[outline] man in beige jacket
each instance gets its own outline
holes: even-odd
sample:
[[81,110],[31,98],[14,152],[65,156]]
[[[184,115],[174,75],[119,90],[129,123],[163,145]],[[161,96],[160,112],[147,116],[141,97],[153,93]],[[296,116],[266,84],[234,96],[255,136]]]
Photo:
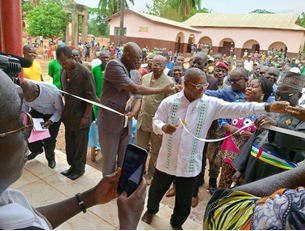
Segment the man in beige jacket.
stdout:
[[[151,142],[151,155],[148,168],[147,179],[147,184],[149,185],[153,177],[155,169],[155,163],[157,159],[162,140],[159,136],[154,133],[152,127],[152,120],[162,100],[172,94],[155,94],[151,95],[143,96],[142,100],[142,104],[138,119],[136,132],[135,139],[135,144],[143,148],[146,148],[150,140]],[[164,73],[165,65],[166,61],[164,57],[160,55],[158,55],[153,58],[153,62],[152,66],[153,72],[150,73],[143,76],[142,81],[142,85],[147,87],[158,88],[162,88],[168,84],[173,82],[171,78]]]

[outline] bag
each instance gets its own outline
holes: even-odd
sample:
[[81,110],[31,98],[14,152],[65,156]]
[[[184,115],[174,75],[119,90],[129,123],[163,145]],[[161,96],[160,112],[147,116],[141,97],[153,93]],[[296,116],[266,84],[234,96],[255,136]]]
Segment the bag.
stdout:
[[221,151],[222,141],[219,142],[213,142],[208,144],[208,147],[206,155],[207,159],[212,163],[214,163],[221,168],[223,159],[221,154],[222,150]]

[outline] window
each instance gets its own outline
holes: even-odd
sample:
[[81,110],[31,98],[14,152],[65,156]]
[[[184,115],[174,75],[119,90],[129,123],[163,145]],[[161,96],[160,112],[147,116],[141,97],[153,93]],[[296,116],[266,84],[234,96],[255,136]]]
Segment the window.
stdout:
[[[120,27],[114,27],[114,34],[115,36],[119,36],[120,34]],[[126,27],[124,27],[124,36],[126,36]]]
[[139,27],[139,32],[148,32],[148,27]]

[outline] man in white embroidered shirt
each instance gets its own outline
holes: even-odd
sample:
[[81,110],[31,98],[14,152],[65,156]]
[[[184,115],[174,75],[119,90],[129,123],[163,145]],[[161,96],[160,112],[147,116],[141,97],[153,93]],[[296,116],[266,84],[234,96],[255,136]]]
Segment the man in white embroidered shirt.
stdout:
[[182,125],[177,124],[180,117],[185,120],[187,124],[187,128],[195,137],[205,138],[213,120],[220,118],[227,118],[242,117],[259,114],[269,111],[276,112],[284,112],[289,103],[287,102],[273,102],[269,104],[259,103],[229,103],[217,98],[204,95],[205,90],[208,86],[204,72],[197,68],[191,68],[185,73],[184,90],[163,100],[158,109],[153,120],[153,129],[156,134],[163,135],[162,143],[156,164],[156,168],[153,181],[149,191],[149,195],[146,213],[143,216],[141,220],[149,224],[152,222],[153,215],[157,213],[159,209],[159,203],[175,178],[176,182],[176,197],[175,206],[170,222],[173,229],[181,229],[190,212],[191,202],[196,183],[197,177],[201,170],[202,166],[202,150],[205,143],[195,138],[186,132]]

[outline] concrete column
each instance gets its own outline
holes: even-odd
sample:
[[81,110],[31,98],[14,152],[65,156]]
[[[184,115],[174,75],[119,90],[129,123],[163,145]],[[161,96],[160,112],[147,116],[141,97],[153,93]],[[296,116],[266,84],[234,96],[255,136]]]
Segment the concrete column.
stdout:
[[[21,4],[21,0],[12,0],[8,1],[1,1],[0,10],[0,16],[1,44],[1,48],[2,52],[14,54],[19,56],[23,56],[22,47],[22,19]],[[23,78],[23,71],[19,75],[22,82]]]
[[83,43],[86,42],[88,42],[88,15],[83,15],[82,18],[82,39]]
[[[69,22],[65,29],[65,42],[68,47],[69,45]],[[75,44],[74,45],[75,47]]]
[[71,17],[72,15],[72,44],[73,42],[74,46],[78,46],[77,45],[79,41],[78,40],[79,36],[78,33],[79,35],[78,24],[79,26],[78,14],[76,12],[72,12]]

